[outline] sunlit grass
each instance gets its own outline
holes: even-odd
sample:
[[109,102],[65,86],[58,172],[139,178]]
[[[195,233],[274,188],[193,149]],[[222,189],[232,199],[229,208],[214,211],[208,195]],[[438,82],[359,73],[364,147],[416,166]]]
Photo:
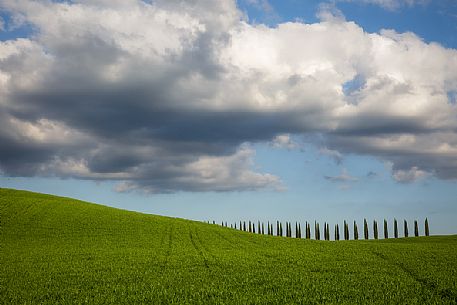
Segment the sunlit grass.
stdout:
[[2,304],[171,304],[265,304],[343,304],[366,303],[389,304],[457,304],[457,236],[407,238],[372,241],[319,241],[257,235],[209,224],[125,211],[65,198],[20,191],[0,189],[0,248],[0,299]]

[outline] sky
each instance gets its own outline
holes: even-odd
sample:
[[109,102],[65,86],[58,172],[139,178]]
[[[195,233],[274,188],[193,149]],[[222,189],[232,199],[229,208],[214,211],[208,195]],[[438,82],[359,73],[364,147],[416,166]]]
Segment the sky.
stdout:
[[345,0],[323,1],[274,0],[112,1],[20,1],[0,0],[0,187],[23,189],[71,197],[129,210],[206,221],[315,221],[337,223],[367,220],[429,220],[432,234],[457,234],[457,201],[457,3],[453,0]]

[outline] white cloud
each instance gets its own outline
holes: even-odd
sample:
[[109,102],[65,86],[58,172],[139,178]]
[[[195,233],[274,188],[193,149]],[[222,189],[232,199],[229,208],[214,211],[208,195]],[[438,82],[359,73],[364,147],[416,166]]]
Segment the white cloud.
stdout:
[[[414,34],[385,30],[378,33],[367,33],[358,25],[338,17],[338,12],[329,7],[321,10],[329,15],[316,24],[292,22],[278,24],[276,28],[245,23],[235,1],[198,0],[194,1],[157,1],[153,4],[133,1],[80,1],[72,3],[17,1],[5,1],[4,7],[20,20],[33,26],[37,33],[33,37],[0,42],[0,139],[4,144],[0,151],[0,170],[11,175],[46,175],[71,176],[84,179],[109,179],[123,181],[120,190],[143,189],[151,192],[248,190],[277,187],[280,178],[253,170],[253,152],[242,147],[242,143],[264,141],[277,146],[292,148],[291,134],[319,133],[323,136],[322,153],[340,159],[344,153],[366,154],[392,162],[394,172],[400,177],[426,172],[444,179],[457,179],[457,105],[449,102],[449,92],[457,91],[457,51],[432,43],[426,43]],[[347,96],[343,87],[355,79],[364,81]],[[350,179],[349,174],[334,177],[328,176],[331,181]]]
[[391,10],[395,10],[403,6],[408,6],[410,7],[416,5],[424,5],[431,1],[429,0],[337,0],[337,2],[350,2],[368,4],[378,5],[386,9]]
[[323,147],[319,149],[319,154],[327,156],[333,159],[337,164],[341,164],[341,163],[343,159],[343,155],[339,152],[336,150],[332,150],[325,147]]
[[282,135],[278,135],[271,141],[271,145],[276,148],[279,148],[291,150],[295,149],[299,147],[299,145],[291,139],[290,134],[280,134]]
[[284,188],[278,177],[270,174],[262,174],[252,171],[254,150],[243,146],[235,154],[228,156],[201,156],[196,160],[187,164],[182,168],[176,169],[180,172],[178,177],[174,180],[167,190],[162,187],[157,187],[157,183],[148,179],[150,175],[144,176],[144,181],[139,181],[133,182],[125,181],[121,182],[116,186],[116,190],[123,192],[135,190],[139,190],[147,193],[168,192],[174,192],[179,190],[196,191],[216,191],[220,192],[231,191],[246,191],[267,188],[275,190],[281,190]]
[[359,180],[357,178],[352,176],[348,173],[346,169],[343,169],[341,173],[339,175],[335,176],[328,175],[324,176],[325,179],[336,183],[342,183],[355,182]]
[[426,171],[421,170],[417,167],[413,167],[407,170],[397,170],[392,173],[393,177],[397,182],[404,183],[410,183],[424,178],[428,176],[429,175]]

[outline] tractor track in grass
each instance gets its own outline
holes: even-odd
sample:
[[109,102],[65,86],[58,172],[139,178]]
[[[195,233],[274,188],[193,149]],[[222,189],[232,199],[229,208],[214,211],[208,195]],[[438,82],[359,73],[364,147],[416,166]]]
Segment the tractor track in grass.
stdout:
[[232,249],[236,249],[237,248],[234,242],[227,237],[220,233],[221,232],[215,231],[214,233],[221,239],[225,241],[225,242],[229,244]]
[[[189,237],[192,245],[198,254],[202,259],[204,264],[207,269],[210,269],[208,262],[208,260],[205,255],[203,251],[201,246],[201,242],[196,235],[196,231],[195,230],[193,235],[192,232],[192,230],[189,226]],[[200,245],[196,244],[199,243]]]
[[205,252],[214,260],[218,259],[217,258],[212,252],[206,245],[208,243],[204,243],[201,239],[199,235],[197,230],[195,230],[195,237],[196,239],[199,243],[201,247],[204,251]]
[[[168,263],[169,258],[171,254],[172,245],[173,241],[173,227],[169,227],[166,234],[162,234],[162,236],[160,242],[160,248],[165,248],[165,255],[162,261],[161,266],[161,271],[163,275],[166,269],[167,269]],[[167,241],[164,240],[167,239]],[[166,247],[165,245],[166,242]]]
[[450,304],[457,304],[457,294],[450,289],[446,289],[442,290],[436,284],[425,279],[417,275],[413,271],[406,267],[402,264],[395,261],[383,254],[375,251],[372,251],[373,254],[384,261],[388,264],[392,265],[400,269],[415,281],[421,285],[422,287],[436,295],[437,295],[443,300],[453,302]]

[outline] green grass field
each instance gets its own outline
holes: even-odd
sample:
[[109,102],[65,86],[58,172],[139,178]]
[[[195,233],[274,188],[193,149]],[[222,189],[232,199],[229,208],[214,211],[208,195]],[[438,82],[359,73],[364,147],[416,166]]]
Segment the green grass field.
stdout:
[[439,236],[368,241],[319,241],[257,235],[209,224],[131,212],[65,198],[14,190],[0,189],[0,298],[1,304],[354,304],[457,304],[457,236]]

